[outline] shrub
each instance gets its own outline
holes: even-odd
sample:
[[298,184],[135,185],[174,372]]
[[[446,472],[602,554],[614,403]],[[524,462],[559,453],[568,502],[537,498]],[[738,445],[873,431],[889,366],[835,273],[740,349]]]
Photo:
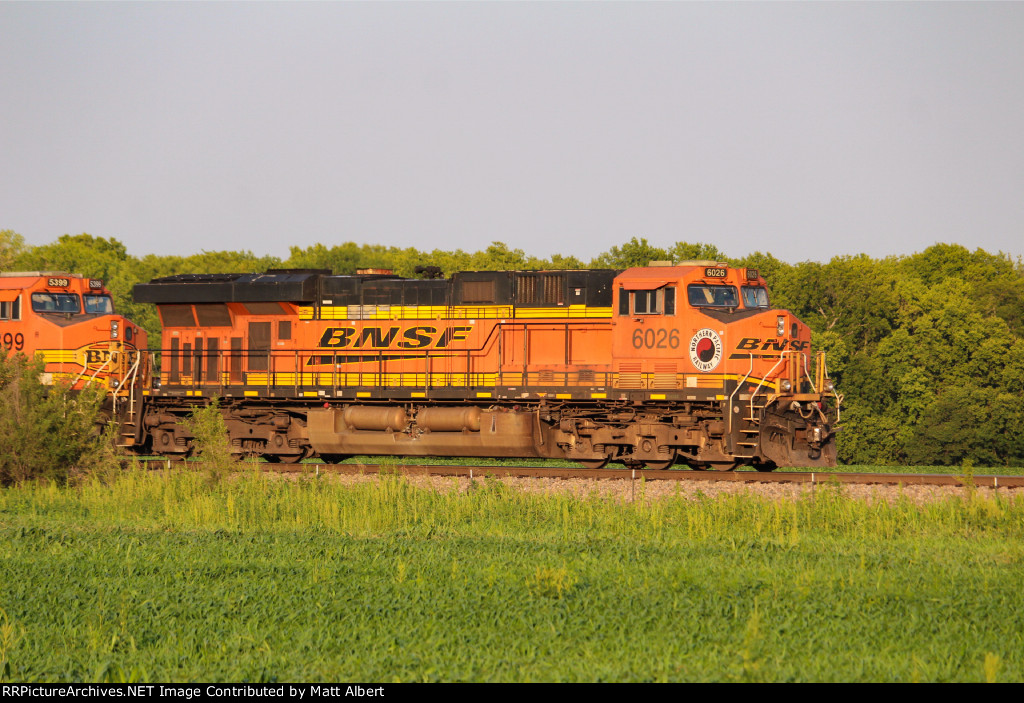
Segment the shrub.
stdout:
[[207,405],[195,408],[185,423],[188,430],[193,436],[194,455],[204,463],[208,470],[211,483],[216,483],[234,467],[235,461],[226,426],[220,407],[219,399],[215,398]]
[[21,354],[9,355],[0,350],[0,486],[35,479],[46,479],[65,484],[71,469],[79,463],[84,455],[95,451],[99,445],[104,418],[100,411],[106,392],[96,386],[73,392],[67,382],[44,386],[41,377],[43,365],[42,360],[30,360]]

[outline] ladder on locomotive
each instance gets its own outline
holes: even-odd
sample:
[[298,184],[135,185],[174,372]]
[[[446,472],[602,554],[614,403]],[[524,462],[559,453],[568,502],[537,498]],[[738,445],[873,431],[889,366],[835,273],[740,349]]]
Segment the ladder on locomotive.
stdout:
[[[138,351],[129,356],[130,366],[122,376],[123,380],[119,389],[113,391],[114,421],[118,423],[118,430],[117,447],[127,448],[135,446],[139,431],[139,427],[142,419],[143,397],[141,386],[138,382],[140,369],[145,351]],[[119,399],[124,407],[124,415],[123,420],[119,415],[118,407]],[[127,395],[119,398],[119,392],[125,389],[129,389]],[[134,362],[130,359],[134,355]]]
[[728,418],[726,435],[730,444],[734,443],[734,436],[738,437],[735,441],[735,446],[729,446],[728,449],[736,459],[750,459],[756,457],[756,450],[760,443],[761,423],[764,411],[771,399],[764,387],[764,383],[782,363],[788,352],[782,352],[777,362],[764,378],[759,380],[757,386],[750,394],[746,404],[737,404],[736,394],[745,386],[753,371],[754,354],[750,355],[750,366],[746,374],[736,385],[726,402],[725,413]]
[[755,450],[760,445],[761,422],[762,412],[766,405],[757,403],[755,396],[750,399],[749,413],[741,411],[739,415],[737,432],[739,437],[733,452],[733,456],[738,459],[747,459],[756,457]]
[[127,411],[123,419],[118,422],[118,434],[117,446],[123,448],[129,448],[135,446],[141,419],[142,399],[141,395],[136,394],[134,398],[123,401],[128,405]]

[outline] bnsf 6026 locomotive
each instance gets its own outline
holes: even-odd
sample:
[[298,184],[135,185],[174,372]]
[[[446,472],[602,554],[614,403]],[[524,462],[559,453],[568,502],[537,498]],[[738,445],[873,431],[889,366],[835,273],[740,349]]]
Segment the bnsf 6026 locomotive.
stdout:
[[624,270],[460,272],[448,278],[407,279],[382,273],[338,276],[315,270],[275,270],[253,275],[180,275],[135,286],[135,300],[157,304],[163,325],[159,387],[149,394],[135,444],[164,455],[186,456],[192,439],[182,421],[194,407],[218,396],[236,453],[291,463],[316,454],[327,462],[351,455],[522,457],[569,459],[596,468],[616,459],[628,465],[662,469],[677,463],[723,471],[747,464],[766,471],[778,466],[832,466],[835,462],[835,425],[838,403],[821,354],[812,359],[809,329],[787,311],[770,308],[769,292],[759,272],[714,262],[688,262]]

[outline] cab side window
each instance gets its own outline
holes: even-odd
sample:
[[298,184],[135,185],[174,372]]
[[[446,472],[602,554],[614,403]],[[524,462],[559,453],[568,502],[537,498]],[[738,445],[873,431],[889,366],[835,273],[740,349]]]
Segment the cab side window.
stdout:
[[619,315],[623,316],[632,315],[656,315],[660,314],[675,315],[675,286],[664,286],[660,288],[647,290],[620,290],[619,307]]
[[10,320],[15,321],[21,319],[21,300],[20,295],[9,301],[0,301],[0,320]]

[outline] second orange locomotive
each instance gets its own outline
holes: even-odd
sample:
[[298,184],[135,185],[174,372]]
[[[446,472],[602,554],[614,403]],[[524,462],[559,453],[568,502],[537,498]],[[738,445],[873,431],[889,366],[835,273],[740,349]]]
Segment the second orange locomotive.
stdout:
[[101,280],[64,272],[36,272],[0,272],[0,344],[6,353],[42,359],[42,379],[46,384],[63,383],[76,390],[89,386],[103,389],[107,398],[102,412],[107,419],[117,419],[125,433],[119,441],[124,446],[133,445],[136,434],[134,427],[142,406],[142,389],[149,384],[149,359],[146,352],[147,336],[143,330],[115,311],[110,292]]
[[160,386],[149,395],[138,443],[162,454],[186,456],[192,441],[182,421],[194,407],[218,396],[237,453],[295,462],[313,454],[332,461],[352,454],[564,458],[598,468],[611,460],[659,469],[679,462],[697,468],[832,466],[835,462],[835,426],[838,404],[821,355],[812,360],[809,329],[787,311],[771,309],[766,283],[756,270],[733,268],[718,262],[688,262],[625,270],[460,272],[447,279],[408,279],[381,273],[337,277],[326,271],[275,270],[263,274],[174,276],[135,286],[136,301],[156,303],[164,326]]

